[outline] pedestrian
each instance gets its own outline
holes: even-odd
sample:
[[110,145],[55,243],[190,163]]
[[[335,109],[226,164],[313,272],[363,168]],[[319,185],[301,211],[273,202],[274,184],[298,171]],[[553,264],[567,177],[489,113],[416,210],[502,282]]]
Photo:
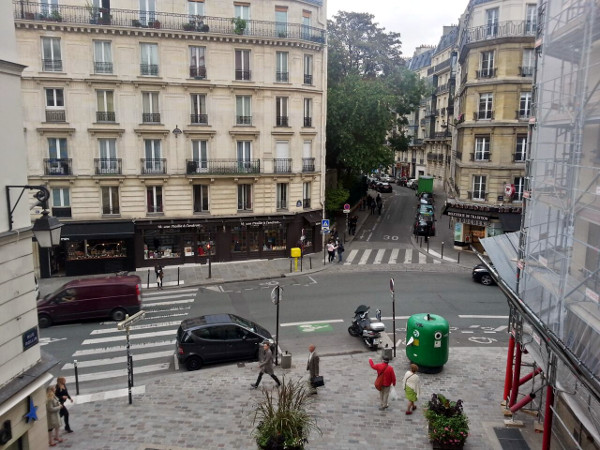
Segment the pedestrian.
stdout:
[[375,214],[375,211],[377,206],[375,200],[371,200],[370,211],[371,209],[370,214],[373,215]]
[[420,379],[417,374],[418,370],[418,366],[415,364],[411,364],[409,369],[405,374],[403,380],[403,386],[408,403],[408,407],[405,414],[408,415],[413,414],[411,413],[418,408],[415,403],[420,395]]
[[382,209],[382,199],[380,194],[378,194],[376,200],[377,210],[378,208],[378,214],[381,215]]
[[332,240],[330,239],[327,245],[328,259],[329,264],[335,260],[335,246]]
[[162,282],[164,275],[163,269],[159,262],[155,266],[155,272],[156,276],[157,286],[158,289],[162,289]]
[[312,396],[317,394],[317,388],[313,384],[314,379],[319,376],[319,356],[316,351],[316,345],[312,344],[308,346],[309,354],[307,364],[307,371],[309,371],[309,392]]
[[263,375],[265,373],[271,376],[277,384],[278,388],[281,384],[274,372],[273,355],[270,349],[270,345],[267,341],[263,345],[263,354],[259,363],[260,372],[257,379],[256,383],[250,385],[252,388],[256,389],[260,383]]
[[72,433],[73,431],[70,426],[69,421],[69,412],[65,404],[68,399],[73,403],[73,399],[69,395],[66,385],[66,381],[65,377],[57,377],[57,383],[55,389],[55,394],[58,399],[59,403],[61,404],[61,408],[59,412],[59,416],[64,418],[65,426],[65,431],[68,433]]
[[46,407],[48,426],[48,432],[49,446],[53,447],[58,443],[64,442],[59,436],[60,420],[59,413],[61,406],[55,394],[55,386],[48,386],[46,393],[47,398],[46,401]]
[[355,235],[356,231],[357,224],[358,220],[358,216],[354,215],[356,216],[351,217],[349,222],[350,232],[351,235]]
[[377,371],[378,379],[381,377],[380,400],[380,405],[379,410],[384,410],[389,407],[388,400],[391,388],[391,385],[396,386],[396,376],[393,367],[389,365],[389,359],[384,357],[381,363],[375,365],[370,357],[369,362],[372,368]]
[[339,240],[336,247],[338,258],[338,263],[342,263],[343,253],[345,250],[343,243],[340,241]]

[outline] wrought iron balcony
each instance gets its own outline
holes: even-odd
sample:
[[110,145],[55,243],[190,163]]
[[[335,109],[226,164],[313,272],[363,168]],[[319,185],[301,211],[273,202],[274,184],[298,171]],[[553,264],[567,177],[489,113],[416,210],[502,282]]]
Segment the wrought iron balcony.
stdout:
[[246,70],[236,69],[235,72],[235,80],[249,81],[251,78],[251,72],[250,70]]
[[165,158],[159,159],[151,159],[141,158],[141,174],[160,175],[167,173],[167,166]]
[[289,72],[281,72],[277,71],[276,74],[276,81],[279,82],[288,82],[289,80]]
[[97,111],[96,114],[96,121],[99,122],[115,122],[115,112],[109,111]]
[[292,171],[292,159],[290,158],[274,158],[273,161],[273,169],[274,173],[291,173]]
[[247,116],[239,115],[237,116],[236,117],[236,124],[239,125],[252,125],[252,116]]
[[474,153],[470,153],[470,160],[472,161],[479,162],[483,161],[487,162],[491,161],[491,152],[476,152],[478,153],[472,152]]
[[111,62],[96,62],[95,61],[94,66],[95,73],[100,74],[112,74],[113,72],[113,63]]
[[495,68],[491,68],[489,69],[485,69],[477,70],[476,73],[476,77],[477,79],[488,78],[494,78],[496,77],[497,69]]
[[312,127],[312,117],[304,117],[304,127]]
[[198,67],[199,66],[190,66],[190,78],[201,79],[206,79],[207,76],[206,67],[202,66]]
[[96,175],[107,175],[122,174],[122,159],[120,158],[111,159],[96,158],[94,159],[95,171]]
[[46,122],[65,122],[66,120],[66,115],[65,110],[46,110],[45,112],[46,118]]
[[529,110],[525,110],[521,109],[516,111],[516,119],[519,120],[528,120],[531,114],[531,111]]
[[[190,27],[190,14],[143,11],[136,9],[99,8],[83,6],[59,5],[52,5],[53,14],[42,14],[43,7],[49,8],[47,4],[18,0],[13,0],[13,15],[16,20],[51,21],[73,24],[107,26],[152,28],[173,31],[184,31],[192,33],[205,33],[235,36],[239,34],[230,17],[221,17],[201,16],[202,26],[196,26]],[[297,23],[284,23],[272,21],[247,20],[243,35],[261,37],[295,39],[326,44],[326,30]],[[317,0],[308,0],[311,4],[323,5]]]
[[473,120],[477,121],[478,120],[490,120],[494,119],[494,111],[485,110],[483,111],[474,112],[473,115]]
[[71,209],[71,207],[52,207],[52,216],[56,217],[69,218],[72,216]]
[[208,115],[206,114],[191,114],[190,116],[190,120],[192,124],[208,124]]
[[276,126],[288,127],[288,116],[277,116],[276,121]]
[[145,123],[160,123],[161,118],[160,117],[160,113],[143,113],[142,116],[142,122]]
[[534,67],[532,66],[520,66],[519,69],[519,75],[523,77],[529,77],[533,76],[534,72]]
[[102,210],[102,214],[105,215],[116,215],[120,214],[120,209],[118,205],[103,205]]
[[216,175],[241,174],[260,173],[260,159],[243,160],[231,159],[216,159],[200,160],[188,159],[186,162],[186,175],[205,175],[203,174]]
[[156,64],[140,64],[140,71],[141,75],[150,76],[158,76],[159,70],[159,66]]
[[311,157],[312,158],[302,158],[302,172],[314,172],[315,170],[315,158]]
[[303,199],[303,206],[306,210],[307,209],[311,207],[311,200],[310,198],[307,198]]
[[313,76],[308,74],[304,74],[304,84],[311,85],[312,85],[313,81]]
[[47,175],[59,176],[63,176],[72,175],[72,162],[71,158],[48,158],[44,160],[44,173]]
[[62,61],[63,60],[57,59],[43,59],[42,61],[43,71],[57,72],[61,72],[63,70]]
[[473,43],[487,40],[511,37],[530,37],[533,39],[535,36],[535,29],[532,29],[530,21],[506,21],[504,22],[498,22],[494,24],[475,27],[469,29],[462,35],[460,45],[460,53],[462,54],[466,45]]

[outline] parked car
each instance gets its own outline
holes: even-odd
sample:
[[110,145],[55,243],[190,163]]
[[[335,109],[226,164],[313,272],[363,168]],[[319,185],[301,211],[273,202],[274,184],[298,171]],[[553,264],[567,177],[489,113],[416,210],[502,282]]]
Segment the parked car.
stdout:
[[482,284],[486,286],[494,285],[496,284],[494,280],[490,274],[486,266],[482,264],[477,264],[473,269],[472,274],[473,280]]
[[89,319],[109,318],[115,321],[123,321],[127,314],[131,315],[140,311],[142,299],[141,288],[141,279],[135,275],[128,275],[74,280],[67,283],[54,292],[38,300],[37,306],[38,314],[38,320],[40,328],[48,327],[55,323]]
[[392,181],[392,178],[388,175],[383,175],[380,177],[380,181],[388,183]]
[[261,344],[266,341],[272,344],[273,340],[271,333],[263,327],[252,321],[230,313],[222,313],[201,316],[182,321],[176,335],[176,352],[179,362],[189,370],[199,370],[204,364],[229,361],[253,360],[257,359],[262,348]]
[[424,192],[420,194],[419,199],[421,204],[426,204],[433,205],[434,203],[434,199],[433,194]]
[[409,179],[407,182],[406,187],[417,190],[418,183],[416,179]]
[[405,178],[404,176],[402,177],[398,177],[396,180],[396,184],[402,186],[406,186],[408,180],[406,176]]
[[433,215],[430,216],[418,214],[415,220],[413,228],[413,234],[417,236],[423,236],[428,237],[435,236],[436,231],[435,228],[435,219]]
[[425,215],[429,216],[434,214],[434,208],[432,205],[426,204],[419,204],[417,208],[417,215]]
[[380,182],[377,186],[377,191],[383,193],[390,193],[393,191],[392,188],[391,184],[390,184],[386,182]]

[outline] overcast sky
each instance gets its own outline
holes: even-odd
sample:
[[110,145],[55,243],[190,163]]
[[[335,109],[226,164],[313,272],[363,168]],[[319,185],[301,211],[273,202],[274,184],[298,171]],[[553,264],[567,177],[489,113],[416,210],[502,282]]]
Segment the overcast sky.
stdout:
[[422,44],[431,45],[437,45],[442,33],[442,27],[446,25],[457,24],[459,17],[467,6],[468,0],[418,0],[414,1],[368,0],[327,0],[328,18],[330,19],[340,11],[367,13],[374,15],[374,22],[389,32],[396,32],[401,34],[403,57],[412,57],[416,47]]

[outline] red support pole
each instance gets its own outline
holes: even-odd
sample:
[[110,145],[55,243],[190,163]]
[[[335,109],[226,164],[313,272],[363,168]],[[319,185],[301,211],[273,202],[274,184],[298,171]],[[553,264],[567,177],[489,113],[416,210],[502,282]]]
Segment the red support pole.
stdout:
[[535,398],[535,394],[533,393],[526,396],[517,403],[510,408],[510,411],[514,413],[515,412],[520,409],[524,406],[531,402]]
[[521,345],[517,343],[516,352],[512,385],[510,400],[508,406],[511,407],[515,405],[518,394],[519,389],[519,385],[518,383],[520,376],[521,362],[521,358],[522,354]]
[[554,393],[552,385],[548,385],[546,389],[546,398],[544,418],[544,425],[542,446],[542,450],[550,450],[551,432],[552,423],[553,415],[552,407],[554,403]]
[[515,340],[512,334],[510,334],[509,339],[508,348],[508,352],[506,365],[505,380],[504,391],[502,399],[507,401],[511,389],[512,375],[513,362],[514,354]]
[[525,383],[534,377],[542,371],[543,370],[539,367],[532,372],[525,376],[519,380],[519,386],[523,385]]

